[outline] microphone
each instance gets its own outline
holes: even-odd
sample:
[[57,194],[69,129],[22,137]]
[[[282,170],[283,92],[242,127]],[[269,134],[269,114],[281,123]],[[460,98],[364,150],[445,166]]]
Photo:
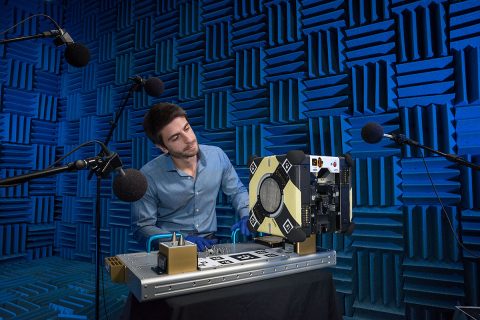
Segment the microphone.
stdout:
[[133,169],[129,169],[123,170],[123,165],[118,153],[112,152],[107,149],[107,153],[104,159],[98,156],[84,160],[85,164],[82,168],[89,167],[99,175],[105,178],[113,170],[118,172],[113,181],[113,193],[121,200],[127,202],[133,202],[142,198],[146,192],[148,185],[146,178],[139,170]]
[[108,151],[109,153],[105,160],[106,160],[100,173],[103,175],[108,174],[113,168],[117,173],[113,181],[113,193],[121,200],[127,202],[133,202],[141,199],[146,192],[148,184],[146,178],[139,170],[133,169],[129,169],[123,170],[123,165],[118,153]]
[[14,26],[1,33],[6,33],[17,25],[37,16],[43,16],[51,20],[51,22],[55,25],[56,29],[37,34],[4,39],[0,40],[0,44],[40,38],[45,38],[50,37],[55,38],[53,43],[57,46],[66,45],[65,56],[67,63],[76,67],[82,67],[87,65],[90,59],[90,53],[87,47],[79,43],[75,43],[70,35],[65,30],[61,29],[57,22],[52,18],[45,14],[35,14],[23,20]]
[[141,87],[144,87],[145,91],[149,96],[156,97],[160,97],[164,90],[164,85],[163,81],[158,78],[152,77],[151,77],[146,80],[141,77],[137,75],[137,76],[133,77],[129,77],[130,80],[134,81],[138,88],[139,91]]
[[90,54],[89,49],[85,46],[79,43],[70,43],[72,44],[67,44],[66,49],[64,55],[67,62],[69,64],[75,67],[83,67],[87,65],[90,59]]
[[368,143],[373,144],[380,142],[384,137],[388,138],[394,141],[400,145],[407,144],[413,146],[419,146],[419,143],[406,137],[405,135],[401,134],[385,134],[382,126],[377,123],[373,122],[368,122],[363,128],[362,126],[361,135],[363,140]]
[[64,54],[67,62],[71,65],[77,67],[83,67],[87,65],[90,59],[90,53],[88,48],[82,44],[74,42],[69,33],[62,29],[50,31],[55,38],[53,43],[57,46],[66,45],[66,49]]
[[57,47],[62,45],[66,45],[66,49],[64,54],[67,62],[71,65],[77,67],[83,67],[87,65],[90,59],[90,53],[88,48],[82,44],[74,42],[70,35],[65,31],[62,28],[52,30],[43,32],[38,34],[14,38],[0,40],[0,44],[20,41],[25,40],[41,38],[55,38],[53,42]]
[[87,65],[90,59],[90,53],[88,48],[82,44],[74,42],[70,34],[63,29],[59,28],[41,33],[41,37],[51,37],[55,38],[54,43],[57,47],[62,45],[66,45],[65,53],[64,53],[66,61],[71,65],[77,67],[83,67]]
[[[361,136],[364,141],[368,143],[372,144],[380,142],[383,137],[385,136],[383,127],[377,123],[373,122],[369,122],[362,128],[361,132]],[[390,135],[387,136],[391,137]]]
[[366,142],[372,144],[377,143],[384,137],[391,139],[399,145],[403,145],[405,144],[414,147],[423,149],[439,155],[444,157],[448,160],[474,169],[476,170],[480,170],[480,165],[475,164],[466,160],[459,156],[454,154],[447,154],[424,145],[423,145],[416,141],[409,139],[405,135],[401,134],[385,134],[382,126],[377,123],[373,122],[369,122],[362,128],[361,133],[362,139]]
[[128,169],[124,170],[120,167],[119,174],[114,178],[113,185],[113,191],[116,196],[121,200],[127,202],[134,202],[139,200],[143,197],[146,192],[148,185],[147,179],[139,170],[133,169]]

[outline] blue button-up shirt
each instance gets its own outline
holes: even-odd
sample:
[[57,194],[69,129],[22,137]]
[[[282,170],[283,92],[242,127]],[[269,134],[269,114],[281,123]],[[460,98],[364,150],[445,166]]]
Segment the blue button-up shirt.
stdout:
[[141,243],[145,243],[150,236],[164,232],[180,231],[186,234],[194,233],[205,234],[217,231],[216,208],[216,201],[220,186],[225,194],[231,197],[233,207],[240,217],[249,216],[249,202],[247,190],[240,180],[227,155],[219,148],[214,146],[200,145],[196,177],[194,178],[176,168],[169,154],[163,154],[144,165],[140,171],[146,176],[148,183],[148,189],[143,198],[132,204],[132,226],[135,238]]

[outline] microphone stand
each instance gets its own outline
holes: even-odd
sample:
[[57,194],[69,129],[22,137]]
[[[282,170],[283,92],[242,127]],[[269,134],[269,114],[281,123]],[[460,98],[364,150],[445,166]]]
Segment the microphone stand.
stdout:
[[99,320],[99,300],[100,250],[100,238],[101,216],[100,195],[101,179],[107,176],[113,169],[121,167],[122,163],[117,153],[111,153],[105,158],[98,156],[82,160],[78,160],[59,167],[49,168],[42,170],[21,175],[0,179],[0,187],[9,187],[24,183],[33,179],[49,176],[68,171],[72,172],[87,168],[91,168],[91,173],[97,174],[96,203],[95,207],[96,211],[95,227],[96,231],[96,254],[95,258],[96,264],[95,299],[95,305],[96,319]]
[[104,142],[105,146],[107,146],[111,139],[114,131],[118,125],[118,123],[119,119],[129,100],[133,94],[133,92],[138,91],[141,85],[140,83],[134,83],[130,88],[127,95],[125,97],[120,106],[117,110],[113,121],[110,121],[111,126]]
[[100,231],[101,225],[101,204],[100,206],[101,198],[100,194],[101,188],[101,183],[102,177],[106,177],[113,168],[121,168],[122,163],[117,153],[113,153],[109,158],[109,160],[105,166],[101,170],[91,171],[90,176],[94,173],[97,175],[96,188],[95,215],[95,229],[96,239],[95,262],[95,318],[96,320],[100,319],[99,315],[100,297],[100,280],[101,248],[101,235]]
[[403,134],[396,134],[392,135],[388,134],[383,135],[395,141],[398,145],[402,145],[407,144],[407,145],[423,149],[439,155],[444,157],[448,160],[471,168],[475,170],[480,170],[480,165],[478,165],[468,161],[457,155],[443,153],[443,152],[435,150],[427,146],[421,144],[416,141],[409,139]]
[[[96,215],[95,219],[96,231],[96,239],[95,262],[95,269],[96,273],[95,284],[95,319],[99,320],[99,307],[100,303],[99,294],[99,280],[101,259],[100,258],[101,254],[100,237],[100,232],[101,220],[100,207],[101,175],[97,176],[96,193]],[[107,147],[109,143],[117,126],[121,115],[133,93],[140,88],[140,83],[137,82],[132,85],[129,90],[128,93],[123,100],[120,106],[115,113],[114,121],[110,121],[110,128],[104,143]],[[92,177],[94,172],[92,170],[87,177],[89,181]],[[104,155],[105,151],[106,150],[102,150],[98,155],[100,157]],[[116,159],[119,161],[120,165],[115,167],[121,167],[121,162],[117,155]]]
[[[100,229],[101,225],[100,202],[101,179],[107,175],[111,170],[106,168],[120,168],[122,164],[117,154],[107,154],[106,150],[102,150],[95,159],[101,159],[106,156],[107,161],[104,163],[99,162],[94,165],[88,176],[88,180],[92,179],[93,174],[97,173],[95,221],[96,229],[96,243],[95,266],[96,271],[95,290],[95,319],[99,319],[99,300],[100,248]],[[15,177],[0,180],[0,186],[10,186],[25,182],[32,179],[51,175],[66,171],[73,171],[85,168],[77,168],[76,163],[80,161],[80,167],[82,162],[87,160],[79,160],[66,166],[48,169]],[[120,116],[133,92],[139,90],[140,83],[136,82],[131,87],[128,94],[115,114],[115,119],[111,122],[111,126],[106,139],[104,145],[107,146],[113,134],[114,129],[117,127]],[[67,35],[61,29],[43,32],[39,34],[0,40],[0,45],[12,42],[41,38],[55,37],[56,38]],[[61,41],[53,41],[58,46],[64,43]],[[73,42],[70,38],[69,41]]]

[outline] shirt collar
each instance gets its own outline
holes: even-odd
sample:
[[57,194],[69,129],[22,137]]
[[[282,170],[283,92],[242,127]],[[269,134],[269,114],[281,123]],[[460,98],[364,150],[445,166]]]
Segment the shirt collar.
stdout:
[[175,171],[177,170],[170,155],[167,153],[166,155],[165,153],[166,161],[165,167],[167,171]]
[[[200,172],[205,168],[206,164],[206,158],[205,154],[202,149],[203,149],[201,145],[199,143],[199,159],[197,165],[197,172]],[[178,171],[169,153],[165,154],[166,158],[166,162],[165,167],[167,171]]]
[[199,143],[199,157],[197,169],[197,173],[201,172],[206,166],[206,156],[203,150],[203,145],[202,147]]

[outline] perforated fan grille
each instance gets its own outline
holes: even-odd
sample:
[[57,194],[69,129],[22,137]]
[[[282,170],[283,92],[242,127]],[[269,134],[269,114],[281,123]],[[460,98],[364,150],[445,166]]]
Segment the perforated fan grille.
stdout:
[[271,214],[276,212],[280,207],[282,203],[282,197],[281,190],[277,182],[273,178],[269,177],[262,181],[259,192],[260,201],[263,207],[267,212]]

